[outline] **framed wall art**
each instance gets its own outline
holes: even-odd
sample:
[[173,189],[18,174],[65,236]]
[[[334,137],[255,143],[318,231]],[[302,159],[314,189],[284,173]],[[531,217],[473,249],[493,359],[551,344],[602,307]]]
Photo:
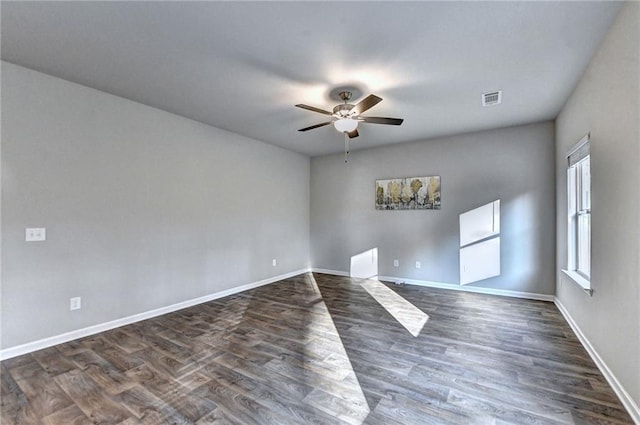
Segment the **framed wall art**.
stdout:
[[377,210],[437,210],[441,208],[441,191],[440,176],[427,176],[425,177],[412,177],[381,180],[376,180],[375,197],[375,206]]

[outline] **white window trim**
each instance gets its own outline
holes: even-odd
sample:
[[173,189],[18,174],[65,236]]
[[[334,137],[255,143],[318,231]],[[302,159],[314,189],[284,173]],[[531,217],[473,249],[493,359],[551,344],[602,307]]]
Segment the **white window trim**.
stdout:
[[[593,295],[593,290],[591,287],[590,277],[588,277],[576,270],[575,271],[576,265],[576,254],[574,251],[578,248],[571,243],[576,238],[575,229],[572,225],[570,217],[568,218],[567,245],[567,269],[560,269],[572,281],[580,286],[586,292],[591,296]],[[567,159],[573,154],[583,147],[585,144],[590,143],[590,134],[588,133],[575,145],[567,152]],[[570,207],[567,204],[567,209]]]
[[575,271],[564,269],[561,270],[566,276],[570,278],[570,280],[577,284],[586,292],[591,296],[593,295],[593,290],[591,287],[590,280],[587,279],[580,274]]

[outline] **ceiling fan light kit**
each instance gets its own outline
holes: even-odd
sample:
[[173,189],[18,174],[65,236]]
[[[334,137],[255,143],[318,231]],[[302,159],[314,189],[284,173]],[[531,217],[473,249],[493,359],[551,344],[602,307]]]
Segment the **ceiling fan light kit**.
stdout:
[[358,125],[358,121],[354,119],[350,118],[342,118],[333,122],[334,126],[336,130],[342,133],[349,133],[356,129]]

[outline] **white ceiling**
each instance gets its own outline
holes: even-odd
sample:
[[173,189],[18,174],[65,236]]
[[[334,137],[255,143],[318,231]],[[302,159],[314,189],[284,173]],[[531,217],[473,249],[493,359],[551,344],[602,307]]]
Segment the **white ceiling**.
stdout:
[[[342,151],[343,138],[331,125],[301,134],[297,129],[327,120],[325,116],[293,107],[299,102],[330,110],[337,102],[328,97],[336,86],[355,84],[366,95],[372,92],[385,100],[364,115],[398,117],[406,119],[401,127],[365,124],[359,128],[360,136],[351,143],[352,150],[369,147],[526,123],[555,118],[622,6],[614,2],[157,2],[2,2],[2,59],[171,112],[227,130],[312,156]],[[481,108],[481,93],[503,89],[503,105]]]

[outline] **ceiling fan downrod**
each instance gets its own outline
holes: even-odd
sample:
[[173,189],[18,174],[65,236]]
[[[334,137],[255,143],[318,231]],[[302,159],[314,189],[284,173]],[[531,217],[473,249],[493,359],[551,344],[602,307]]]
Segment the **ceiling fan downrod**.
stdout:
[[347,91],[343,91],[339,93],[339,97],[346,103],[350,100],[352,96],[352,92]]
[[339,97],[345,102],[342,104],[336,105],[333,109],[333,116],[339,119],[348,117],[352,115],[351,110],[355,107],[347,102],[352,98],[352,93],[348,91],[343,91],[339,93]]

